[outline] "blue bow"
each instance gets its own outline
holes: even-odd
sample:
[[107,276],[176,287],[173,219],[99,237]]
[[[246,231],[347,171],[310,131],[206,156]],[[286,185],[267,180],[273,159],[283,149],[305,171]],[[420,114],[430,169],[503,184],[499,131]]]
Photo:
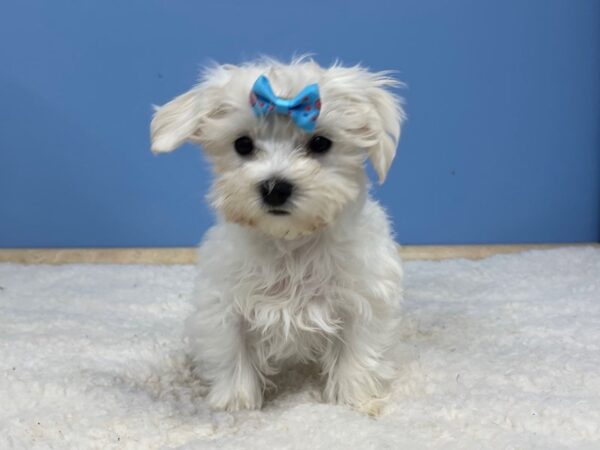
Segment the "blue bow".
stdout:
[[321,104],[318,86],[317,84],[312,84],[307,86],[295,97],[291,99],[281,98],[275,95],[269,81],[266,76],[261,75],[254,84],[250,96],[250,103],[254,112],[258,116],[264,116],[272,112],[285,115],[289,115],[296,125],[300,128],[308,132],[312,132],[315,128],[317,119],[321,108]]

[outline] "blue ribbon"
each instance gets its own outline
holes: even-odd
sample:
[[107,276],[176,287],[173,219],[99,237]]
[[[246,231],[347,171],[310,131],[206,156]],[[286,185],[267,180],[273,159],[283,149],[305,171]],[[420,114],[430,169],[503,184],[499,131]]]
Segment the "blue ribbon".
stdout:
[[281,98],[276,96],[267,77],[261,74],[254,84],[250,96],[250,103],[254,113],[258,116],[263,116],[273,113],[288,115],[298,127],[308,132],[312,132],[315,128],[317,119],[319,115],[321,107],[321,103],[318,85],[312,84],[305,87],[298,95],[291,99]]

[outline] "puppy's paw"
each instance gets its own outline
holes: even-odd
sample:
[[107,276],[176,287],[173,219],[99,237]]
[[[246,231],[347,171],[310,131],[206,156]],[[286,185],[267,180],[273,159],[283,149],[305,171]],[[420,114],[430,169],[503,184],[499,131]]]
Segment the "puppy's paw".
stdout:
[[242,385],[220,381],[212,386],[207,397],[207,401],[210,407],[215,410],[233,411],[237,411],[245,409],[260,409],[262,405],[262,391],[259,385],[254,383],[250,383]]
[[334,380],[330,379],[327,383],[323,395],[325,401],[348,406],[356,410],[371,416],[377,416],[381,414],[386,404],[387,394],[382,390],[378,380],[372,380],[372,382],[365,382],[365,380],[348,380],[350,379]]
[[352,407],[358,411],[366,414],[372,417],[376,417],[382,414],[386,405],[386,399],[379,397],[373,397],[352,406]]

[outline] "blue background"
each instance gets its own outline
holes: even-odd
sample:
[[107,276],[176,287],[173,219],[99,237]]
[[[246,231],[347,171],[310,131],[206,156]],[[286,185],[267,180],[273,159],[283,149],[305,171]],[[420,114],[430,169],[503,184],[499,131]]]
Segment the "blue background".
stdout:
[[395,163],[386,184],[374,191],[392,215],[401,243],[483,243],[597,241],[600,237],[600,1],[594,0],[484,1],[480,0],[334,1],[83,1],[3,1],[0,16],[0,246],[175,246],[196,244],[213,219],[203,201],[210,175],[199,151],[191,146],[158,158],[150,153],[148,131],[152,103],[161,104],[192,86],[200,66],[207,61],[239,62],[263,53],[286,59],[295,53],[314,52],[318,61],[328,64],[338,57],[348,64],[362,62],[374,69],[395,69],[408,87],[403,91],[409,116]]

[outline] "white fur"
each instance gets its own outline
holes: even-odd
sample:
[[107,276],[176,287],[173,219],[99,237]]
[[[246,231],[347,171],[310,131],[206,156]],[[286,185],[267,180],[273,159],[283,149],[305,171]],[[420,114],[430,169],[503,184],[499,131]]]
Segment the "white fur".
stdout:
[[[371,73],[360,67],[322,67],[304,57],[287,65],[266,59],[241,66],[217,66],[208,70],[197,87],[157,109],[152,125],[152,149],[156,152],[169,152],[187,140],[201,144],[212,164],[216,176],[209,197],[220,219],[206,235],[199,251],[199,272],[194,299],[198,308],[186,324],[198,375],[210,385],[208,399],[212,407],[231,410],[261,407],[264,389],[272,384],[271,377],[288,364],[310,362],[319,364],[325,379],[324,398],[375,414],[394,374],[388,353],[396,335],[402,290],[402,267],[386,216],[381,207],[369,198],[364,163],[369,158],[382,183],[394,157],[404,115],[397,98],[385,89],[398,84],[385,73]],[[247,101],[252,84],[260,74],[268,76],[277,95],[291,97],[311,82],[319,85],[323,105],[315,133],[333,140],[332,150],[322,155],[310,155],[305,147],[311,135],[296,127],[287,117],[272,115],[256,118]],[[266,212],[256,185],[274,176],[289,179],[295,187],[288,216],[273,216]],[[252,157],[241,157],[234,151],[233,142],[243,134],[253,138],[257,149]]]

